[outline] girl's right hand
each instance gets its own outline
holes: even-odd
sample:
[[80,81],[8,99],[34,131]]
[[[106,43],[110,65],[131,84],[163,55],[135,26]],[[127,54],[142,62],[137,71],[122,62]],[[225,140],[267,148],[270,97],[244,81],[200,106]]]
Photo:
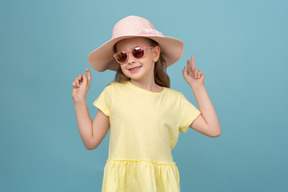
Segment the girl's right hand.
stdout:
[[85,100],[86,95],[89,89],[91,81],[91,77],[92,78],[90,70],[86,67],[87,76],[86,78],[86,74],[81,74],[77,77],[76,77],[74,82],[72,83],[73,89],[72,94],[72,98],[74,102]]

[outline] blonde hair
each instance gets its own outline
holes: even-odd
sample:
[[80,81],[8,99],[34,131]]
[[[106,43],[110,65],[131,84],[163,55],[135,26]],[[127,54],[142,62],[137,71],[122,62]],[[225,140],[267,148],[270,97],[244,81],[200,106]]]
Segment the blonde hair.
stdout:
[[[170,79],[166,71],[167,65],[166,67],[166,62],[162,56],[160,51],[160,56],[157,62],[155,62],[154,71],[154,79],[156,84],[163,87],[167,87],[170,88]],[[114,79],[114,82],[120,82],[129,81],[130,79],[129,77],[125,76],[120,67],[118,69]],[[158,46],[159,46],[157,42],[151,39],[147,38],[145,39],[148,39],[153,47]],[[116,43],[114,46],[114,52],[116,52]]]

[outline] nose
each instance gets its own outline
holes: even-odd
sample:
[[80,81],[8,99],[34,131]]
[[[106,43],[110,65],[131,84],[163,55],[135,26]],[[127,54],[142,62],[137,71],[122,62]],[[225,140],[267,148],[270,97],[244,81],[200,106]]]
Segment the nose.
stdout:
[[130,65],[135,63],[136,62],[136,58],[131,54],[133,53],[129,53],[127,63],[128,64]]

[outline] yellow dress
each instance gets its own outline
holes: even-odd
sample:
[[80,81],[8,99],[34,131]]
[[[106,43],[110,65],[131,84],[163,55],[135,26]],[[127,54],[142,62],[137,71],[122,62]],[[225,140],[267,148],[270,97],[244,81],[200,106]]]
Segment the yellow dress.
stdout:
[[102,185],[102,192],[175,192],[180,191],[180,179],[178,169],[172,157],[171,151],[176,145],[180,132],[186,132],[189,126],[200,113],[200,111],[184,97],[182,93],[169,88],[164,88],[162,92],[152,92],[139,88],[128,81],[123,83],[115,82],[110,83],[103,91],[93,104],[106,115],[109,116],[110,126],[109,155],[104,169],[104,173]]

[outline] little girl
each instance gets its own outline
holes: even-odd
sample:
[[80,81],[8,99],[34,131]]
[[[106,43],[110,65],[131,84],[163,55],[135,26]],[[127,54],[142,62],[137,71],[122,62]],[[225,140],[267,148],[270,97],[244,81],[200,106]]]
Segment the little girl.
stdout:
[[220,125],[215,111],[204,85],[204,74],[195,67],[193,55],[183,70],[183,76],[192,89],[198,104],[199,110],[185,98],[183,94],[170,88],[170,81],[165,69],[179,60],[182,55],[184,46],[181,40],[165,36],[154,28],[148,20],[135,16],[128,16],[115,24],[112,35],[113,38],[89,54],[88,61],[95,70],[101,72],[107,69],[117,71],[114,81],[107,86],[93,104],[99,109],[93,121],[90,117],[85,99],[87,93],[90,86],[92,76],[88,68],[86,68],[87,76],[83,74],[79,75],[73,83],[73,91],[72,96],[76,113],[76,117],[80,135],[87,149],[94,149],[100,144],[110,128],[109,154],[105,167],[102,188],[102,192],[126,192],[130,191],[137,192],[173,192],[180,191],[180,179],[178,169],[172,157],[171,150],[175,147],[180,132],[187,132],[189,127],[210,137],[220,136],[221,132]]

